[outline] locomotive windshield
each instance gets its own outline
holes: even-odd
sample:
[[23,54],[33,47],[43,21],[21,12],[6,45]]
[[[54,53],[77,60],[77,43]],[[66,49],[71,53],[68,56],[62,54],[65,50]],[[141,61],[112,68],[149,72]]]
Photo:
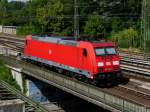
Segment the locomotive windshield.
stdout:
[[108,54],[112,55],[116,54],[116,52],[115,48],[106,48],[106,54]]
[[95,52],[96,56],[100,56],[109,55],[114,55],[118,53],[116,52],[115,48],[111,47],[107,47],[105,48],[95,48]]
[[101,56],[105,55],[105,49],[103,48],[95,48],[96,57],[97,56]]

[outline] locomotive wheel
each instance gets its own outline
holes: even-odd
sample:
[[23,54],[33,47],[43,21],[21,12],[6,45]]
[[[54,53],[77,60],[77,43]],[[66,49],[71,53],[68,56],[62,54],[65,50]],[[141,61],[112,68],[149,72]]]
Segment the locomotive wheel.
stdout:
[[116,74],[116,77],[120,79],[124,78],[123,77],[123,74],[120,72]]
[[86,77],[84,79],[85,84],[86,83],[90,83],[89,79]]
[[117,73],[116,76],[116,80],[118,84],[121,84],[123,81],[123,75],[120,71],[120,73]]
[[75,78],[80,81],[83,81],[81,76],[77,75],[76,76]]
[[72,72],[65,70],[65,75],[72,78],[73,77],[72,73],[73,74]]

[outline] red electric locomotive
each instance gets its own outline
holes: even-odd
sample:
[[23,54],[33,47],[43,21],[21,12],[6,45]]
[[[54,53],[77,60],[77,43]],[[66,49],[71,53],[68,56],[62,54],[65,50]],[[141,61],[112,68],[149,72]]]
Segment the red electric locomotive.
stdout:
[[28,35],[26,38],[25,42],[23,58],[28,59],[58,68],[64,70],[71,72],[75,75],[77,75],[91,80],[95,80],[99,81],[100,79],[104,79],[112,77],[115,77],[120,75],[120,61],[119,56],[116,51],[116,48],[114,44],[109,42],[94,42],[80,41],[76,41],[70,38],[66,37],[57,36],[49,37],[44,37]]

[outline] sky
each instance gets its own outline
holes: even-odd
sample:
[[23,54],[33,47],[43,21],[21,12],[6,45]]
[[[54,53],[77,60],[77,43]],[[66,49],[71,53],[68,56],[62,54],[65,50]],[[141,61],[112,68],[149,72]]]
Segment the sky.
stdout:
[[30,1],[28,0],[8,0],[9,2],[12,1],[24,1],[22,2]]

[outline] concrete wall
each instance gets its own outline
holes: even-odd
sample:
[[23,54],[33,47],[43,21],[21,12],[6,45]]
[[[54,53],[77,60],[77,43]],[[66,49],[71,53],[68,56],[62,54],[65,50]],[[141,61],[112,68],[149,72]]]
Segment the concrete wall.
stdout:
[[0,33],[3,33],[16,35],[17,29],[15,26],[4,26],[0,25]]
[[0,25],[0,33],[2,33],[2,25]]
[[16,81],[20,87],[23,93],[23,80],[21,72],[21,70],[17,68],[12,68],[11,71],[13,77]]
[[0,112],[25,112],[25,104],[22,100],[18,99],[14,99],[16,100],[8,100],[0,101]]

